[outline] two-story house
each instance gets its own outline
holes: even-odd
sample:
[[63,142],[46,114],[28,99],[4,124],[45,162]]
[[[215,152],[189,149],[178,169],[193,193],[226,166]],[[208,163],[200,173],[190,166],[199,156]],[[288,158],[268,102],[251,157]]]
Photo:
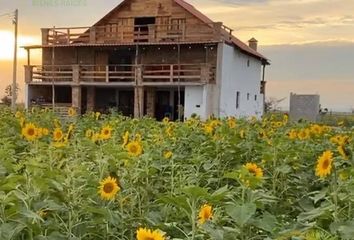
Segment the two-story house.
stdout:
[[[265,88],[264,70],[269,61],[257,51],[257,40],[251,39],[248,46],[232,35],[232,30],[219,22],[214,22],[183,0],[125,0],[95,24],[89,27],[47,28],[42,29],[42,45],[25,47],[28,52],[28,63],[25,69],[26,95],[25,99],[27,108],[34,105],[48,106],[56,108],[74,107],[81,113],[88,111],[105,111],[110,108],[116,109],[125,115],[139,117],[147,115],[160,119],[167,116],[174,120],[187,118],[195,114],[200,116],[204,119],[211,115],[220,117],[229,116],[261,116],[263,112]],[[38,66],[30,65],[31,49],[42,49],[42,65]]]

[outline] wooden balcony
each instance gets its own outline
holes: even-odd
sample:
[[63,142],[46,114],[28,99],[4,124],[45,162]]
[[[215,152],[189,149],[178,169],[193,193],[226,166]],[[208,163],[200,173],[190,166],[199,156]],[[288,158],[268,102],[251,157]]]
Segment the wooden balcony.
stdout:
[[25,66],[25,79],[27,84],[49,85],[53,84],[58,85],[72,85],[117,86],[162,86],[195,85],[202,85],[208,83],[215,83],[215,66],[208,64],[150,64],[146,65],[52,65],[47,65]]
[[197,42],[220,41],[225,37],[225,32],[229,33],[229,37],[231,38],[232,30],[218,22],[209,25],[203,24],[198,25],[198,24],[189,25],[184,23],[182,24],[169,24],[131,25],[125,25],[111,24],[102,26],[86,27],[56,28],[46,28],[42,29],[42,45],[52,45],[56,46],[78,44],[99,44],[142,43],[146,42],[150,43],[173,42]]

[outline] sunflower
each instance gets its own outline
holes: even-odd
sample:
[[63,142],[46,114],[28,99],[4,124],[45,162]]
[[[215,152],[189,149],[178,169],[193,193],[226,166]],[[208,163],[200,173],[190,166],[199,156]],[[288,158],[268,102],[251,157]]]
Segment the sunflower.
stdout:
[[293,129],[289,131],[288,134],[289,139],[293,140],[297,138],[298,134],[296,130]]
[[85,134],[86,138],[91,138],[94,134],[93,130],[89,129],[87,130],[86,130]]
[[21,117],[19,121],[20,121],[20,126],[23,127],[24,127],[25,123],[25,118],[23,117]]
[[342,156],[344,160],[348,160],[349,158],[346,151],[345,147],[342,145],[341,145],[337,147],[337,150],[341,156]]
[[49,130],[46,128],[42,128],[41,130],[43,135],[46,136],[50,135],[49,134]]
[[19,119],[20,118],[22,117],[22,113],[19,111],[17,111],[15,115],[15,117]]
[[96,121],[99,120],[99,117],[100,119],[101,113],[99,112],[97,112],[94,114]]
[[68,138],[65,137],[61,140],[59,141],[55,141],[51,144],[56,148],[62,148],[66,146],[67,146],[68,142]]
[[345,145],[349,143],[350,143],[350,139],[349,136],[341,135],[337,135],[333,137],[329,140],[333,143],[339,145]]
[[232,117],[227,120],[228,127],[232,129],[236,127],[236,122],[235,118]]
[[69,111],[67,112],[70,117],[72,117],[76,116],[77,113],[75,108],[71,107],[67,110]]
[[243,130],[241,130],[239,134],[241,139],[244,139],[245,137],[245,131]]
[[122,138],[123,140],[122,148],[123,147],[124,147],[128,144],[129,140],[129,133],[130,132],[126,131]]
[[331,174],[333,159],[333,153],[330,151],[325,151],[318,159],[317,165],[316,168],[316,176],[323,178],[327,177],[326,176]]
[[174,133],[173,128],[172,126],[168,126],[168,127],[165,131],[165,132],[168,137],[172,137]]
[[113,200],[118,191],[120,191],[120,187],[119,187],[116,179],[111,177],[107,177],[100,182],[99,190],[98,192],[103,200]]
[[140,143],[136,141],[135,141],[128,143],[126,147],[127,151],[128,151],[129,155],[137,157],[141,155],[143,151],[143,149]]
[[213,215],[212,210],[213,212],[212,206],[211,206],[207,204],[206,204],[202,206],[199,212],[198,218],[199,224],[203,224],[207,221],[212,219],[213,217]]
[[135,141],[140,142],[142,141],[142,135],[138,133],[136,133],[135,136]]
[[55,128],[54,132],[53,133],[53,140],[57,142],[61,141],[62,140],[64,136],[63,131],[59,128]]
[[61,128],[61,124],[59,120],[58,119],[54,119],[53,123],[56,129],[57,128]]
[[305,140],[309,138],[310,138],[310,130],[308,129],[302,129],[304,130],[299,131],[297,135],[300,140]]
[[322,134],[324,132],[324,128],[321,126],[317,124],[313,124],[315,125],[311,125],[310,130],[312,134],[317,135],[317,136]]
[[164,154],[164,158],[166,159],[170,159],[173,155],[174,154],[170,151],[166,151]]
[[32,141],[36,140],[37,136],[37,134],[38,130],[35,125],[31,123],[27,123],[22,129],[22,134],[28,141]]
[[170,120],[168,117],[164,117],[162,121],[164,124],[168,124]]
[[214,130],[214,127],[210,124],[206,124],[204,127],[204,132],[207,134],[212,134]]
[[137,231],[136,236],[137,240],[165,240],[164,234],[157,230],[152,230],[144,228],[139,228]]
[[104,126],[101,131],[100,136],[101,139],[103,140],[107,140],[111,138],[112,134],[112,128],[109,126]]
[[263,177],[263,170],[255,164],[253,163],[248,163],[245,165],[244,166],[250,174],[251,174],[255,177],[259,179]]

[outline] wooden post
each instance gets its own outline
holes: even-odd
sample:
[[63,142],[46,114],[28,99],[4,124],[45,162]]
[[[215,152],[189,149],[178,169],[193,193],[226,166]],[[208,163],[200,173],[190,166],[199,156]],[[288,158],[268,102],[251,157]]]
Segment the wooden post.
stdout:
[[174,82],[174,66],[172,63],[170,66],[170,81],[171,83]]
[[79,84],[80,82],[80,66],[78,65],[72,65],[72,78],[74,79],[72,79],[74,83]]
[[221,32],[223,23],[221,22],[218,22],[214,23],[214,35],[212,40],[220,41],[222,40],[222,36]]
[[70,44],[70,28],[68,28],[67,31],[67,44]]
[[95,87],[88,87],[87,90],[87,111],[94,111],[95,105]]
[[31,58],[30,60],[30,48],[28,48],[26,49],[27,53],[27,65],[30,66],[31,65],[30,62]]
[[49,45],[49,40],[48,42],[49,34],[49,29],[45,28],[43,28],[41,29],[42,35],[42,45]]
[[105,67],[105,77],[107,84],[109,81],[109,67],[107,64]]
[[149,42],[155,42],[156,40],[156,30],[155,25],[150,24],[149,26],[148,24],[148,28],[149,34],[148,32],[149,36]]
[[144,90],[143,86],[136,86],[134,89],[134,116],[135,118],[139,118],[143,117],[144,113]]
[[96,27],[91,27],[90,30],[89,43],[91,44],[95,44],[96,42]]
[[14,41],[14,50],[13,69],[13,74],[12,91],[12,99],[11,103],[12,109],[14,112],[16,109],[17,91],[17,46],[18,28],[18,9],[16,9],[15,12],[15,17],[13,21],[14,25],[15,25]]
[[142,65],[136,65],[135,68],[135,74],[136,78],[135,81],[136,85],[134,91],[134,117],[137,118],[143,117],[144,113],[144,93],[143,82]]
[[77,85],[73,85],[72,88],[72,107],[76,109],[78,113],[81,113],[81,86]]
[[201,65],[201,82],[204,83],[210,83],[210,76],[209,78],[210,66],[207,64],[203,64],[205,65]]
[[155,88],[150,88],[146,89],[146,94],[147,94],[146,99],[147,103],[146,101],[147,110],[146,112],[149,117],[155,117],[155,109],[156,93]]
[[25,83],[31,83],[33,80],[33,66],[28,65],[23,67],[25,67]]

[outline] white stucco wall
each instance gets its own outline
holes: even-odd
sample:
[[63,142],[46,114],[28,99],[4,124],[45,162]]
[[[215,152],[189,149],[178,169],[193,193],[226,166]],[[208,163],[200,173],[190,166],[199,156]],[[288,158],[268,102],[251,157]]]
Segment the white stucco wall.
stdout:
[[186,86],[185,89],[185,100],[184,113],[184,117],[188,119],[189,118],[194,114],[196,114],[199,116],[204,116],[205,110],[205,103],[203,103],[203,86]]
[[[222,44],[222,48],[218,48],[221,50],[220,54],[222,54],[221,61],[221,68],[219,71],[221,84],[220,91],[220,101],[219,116],[224,117],[228,116],[243,117],[254,116],[261,117],[263,113],[263,96],[260,92],[261,82],[261,75],[262,65],[261,61],[242,53],[233,47],[226,44]],[[236,91],[240,92],[239,108],[236,108]],[[249,99],[246,98],[249,93]],[[255,101],[255,94],[257,98]]]
[[185,86],[185,108],[184,110],[185,118],[190,118],[194,114],[198,115],[202,120],[206,120],[209,116],[213,115],[217,116],[218,110],[218,101],[217,96],[218,98],[218,89],[216,84],[208,84],[201,86]]

